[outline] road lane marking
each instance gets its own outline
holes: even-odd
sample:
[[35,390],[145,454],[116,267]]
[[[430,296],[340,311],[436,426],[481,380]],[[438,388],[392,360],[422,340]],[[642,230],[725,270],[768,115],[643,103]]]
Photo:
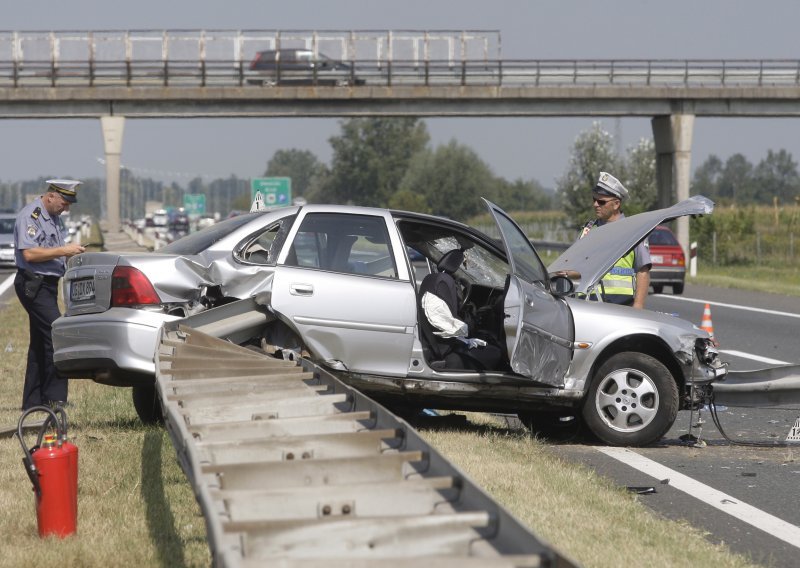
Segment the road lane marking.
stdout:
[[748,359],[764,363],[778,365],[787,365],[791,364],[790,362],[774,359],[757,355],[739,351],[735,350],[719,350],[719,352],[725,354]]
[[800,548],[800,528],[727,494],[625,448],[595,446],[596,450],[658,480],[669,479],[669,485],[709,505],[734,517],[791,545]]
[[761,313],[796,318],[800,318],[800,314],[766,309],[727,303],[717,302],[699,299],[687,298],[679,296],[669,295],[662,295],[661,296],[681,301],[702,304],[708,304],[712,306],[717,306]]
[[0,296],[2,296],[13,284],[13,282],[15,277],[14,273],[7,278],[7,279],[0,283]]

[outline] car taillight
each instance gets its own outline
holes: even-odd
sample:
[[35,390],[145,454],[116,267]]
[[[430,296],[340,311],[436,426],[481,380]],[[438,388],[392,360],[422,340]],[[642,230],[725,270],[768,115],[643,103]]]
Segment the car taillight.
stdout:
[[137,269],[132,267],[119,266],[114,269],[112,276],[111,290],[111,307],[126,307],[149,304],[159,304],[160,300],[154,288],[149,280],[142,272]]

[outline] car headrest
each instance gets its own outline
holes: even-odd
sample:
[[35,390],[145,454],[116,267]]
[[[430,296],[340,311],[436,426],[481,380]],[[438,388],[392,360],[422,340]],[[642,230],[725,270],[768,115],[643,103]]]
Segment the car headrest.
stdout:
[[438,261],[437,265],[438,271],[453,274],[464,261],[464,252],[459,249],[454,249],[449,251]]

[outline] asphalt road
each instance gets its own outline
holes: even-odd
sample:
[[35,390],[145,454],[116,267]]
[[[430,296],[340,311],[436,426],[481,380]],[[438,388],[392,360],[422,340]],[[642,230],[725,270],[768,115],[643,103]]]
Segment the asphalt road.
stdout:
[[[751,447],[731,444],[714,425],[708,411],[699,414],[705,423],[691,431],[706,443],[706,447],[693,447],[680,439],[690,431],[690,424],[698,424],[698,414],[681,411],[675,424],[662,442],[655,447],[630,450],[599,447],[578,439],[553,446],[554,450],[565,458],[584,464],[611,478],[619,485],[641,493],[638,499],[665,517],[684,520],[707,532],[709,541],[727,544],[733,551],[750,556],[754,562],[766,566],[800,566],[800,502],[796,490],[800,477],[800,443],[785,448],[774,445],[783,442],[800,414],[800,409],[761,409],[728,407],[717,409],[722,429],[735,441],[762,443],[771,447]],[[788,363],[800,364],[800,300],[791,297],[687,285],[683,296],[653,295],[648,299],[648,309],[674,314],[700,325],[705,302],[710,304],[713,328],[720,345],[721,356],[733,370],[756,370]]]

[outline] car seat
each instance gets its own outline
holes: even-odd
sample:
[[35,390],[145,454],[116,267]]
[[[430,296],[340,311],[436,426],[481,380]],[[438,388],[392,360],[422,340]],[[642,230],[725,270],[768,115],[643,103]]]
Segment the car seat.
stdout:
[[458,289],[453,275],[464,260],[464,252],[459,249],[454,249],[445,253],[437,263],[437,271],[426,275],[420,286],[417,299],[418,309],[418,316],[424,353],[432,368],[443,368],[445,359],[453,350],[459,340],[448,338],[443,338],[434,334],[434,329],[425,315],[421,301],[426,292],[430,292],[442,299],[447,305],[454,316],[458,318]]

